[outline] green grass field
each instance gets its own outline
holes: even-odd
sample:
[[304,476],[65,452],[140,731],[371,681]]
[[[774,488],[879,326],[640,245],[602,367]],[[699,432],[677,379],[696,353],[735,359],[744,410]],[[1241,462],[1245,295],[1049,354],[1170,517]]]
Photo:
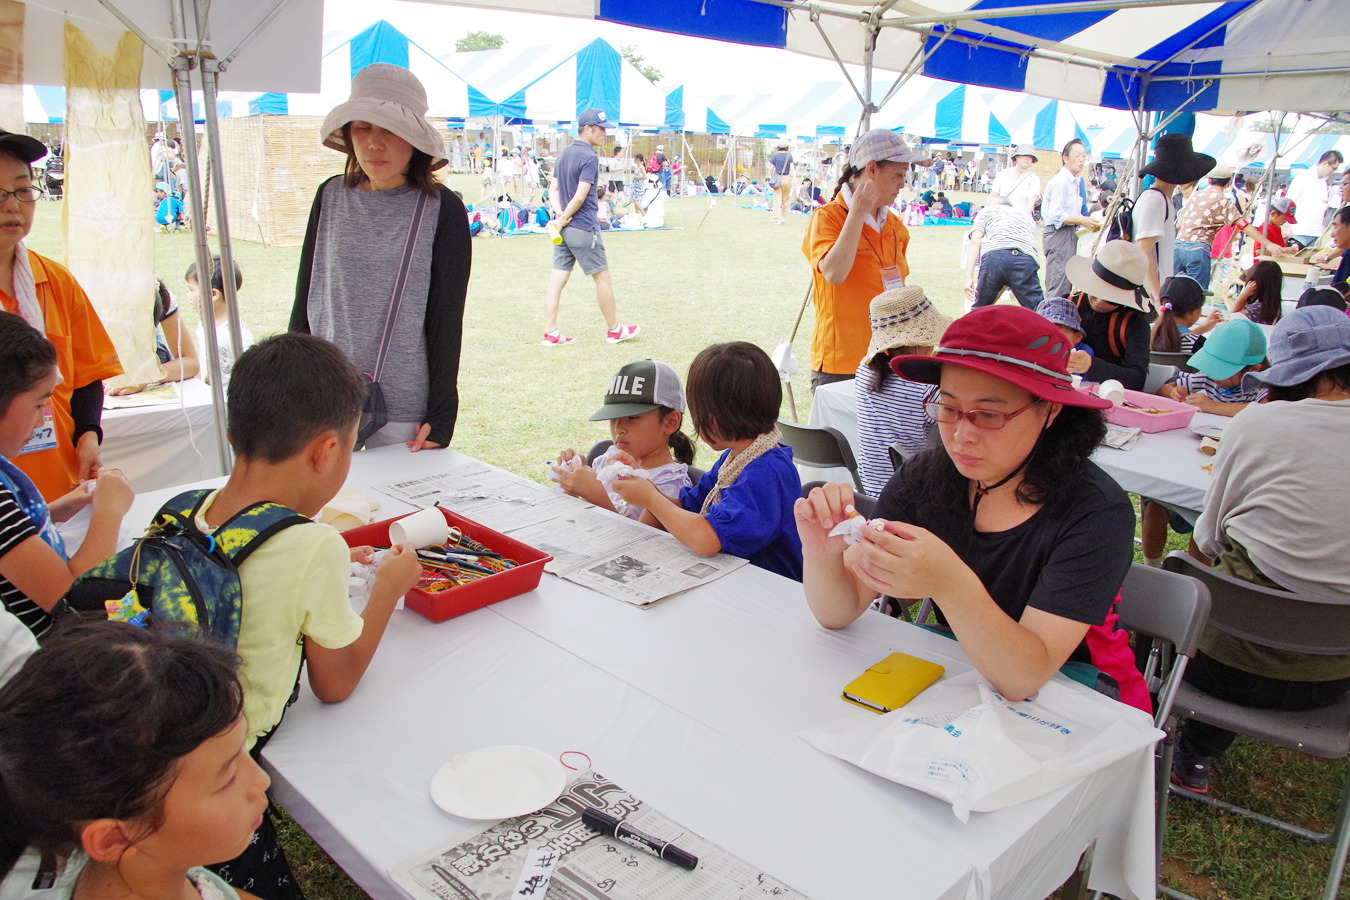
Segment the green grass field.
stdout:
[[[697,351],[714,342],[743,338],[770,350],[790,334],[810,278],[800,248],[808,218],[794,213],[785,226],[775,226],[768,212],[744,208],[751,198],[721,197],[711,212],[707,198],[673,199],[666,208],[669,230],[605,235],[621,321],[643,326],[639,338],[617,346],[606,345],[591,283],[578,272],[564,292],[559,326],[579,343],[565,348],[541,348],[542,295],[549,276],[552,246],[544,235],[475,239],[460,380],[461,410],[454,443],[456,449],[526,476],[542,480],[542,462],[563,447],[585,448],[609,434],[603,425],[586,419],[601,403],[606,380],[625,362],[648,356],[668,362],[682,374]],[[1185,801],[1173,801],[1164,882],[1204,900],[1243,898],[1278,900],[1319,896],[1332,851]],[[1214,791],[1219,797],[1316,828],[1327,828],[1334,815],[1345,763],[1320,761],[1241,739],[1218,768]],[[243,319],[258,338],[286,329],[300,250],[235,241],[235,255],[246,278],[240,298]],[[909,249],[910,283],[921,285],[942,312],[961,314],[963,277],[958,268],[961,227],[914,228]],[[292,822],[283,826],[284,843],[311,900],[359,900],[365,894]],[[183,292],[182,273],[195,256],[190,234],[161,234],[157,236],[157,271],[177,295]],[[42,202],[28,246],[61,260],[60,204]],[[794,346],[802,371],[792,382],[800,420],[809,414],[809,343],[813,317],[808,307]],[[454,175],[450,183],[470,200],[477,196],[477,180]],[[699,465],[710,465],[714,455],[700,445]],[[408,856],[425,848],[410,845]]]

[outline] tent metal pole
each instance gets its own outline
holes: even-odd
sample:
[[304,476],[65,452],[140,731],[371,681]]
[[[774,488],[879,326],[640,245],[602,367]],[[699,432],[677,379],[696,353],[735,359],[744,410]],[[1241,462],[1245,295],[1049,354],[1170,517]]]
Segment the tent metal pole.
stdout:
[[[1337,75],[1350,74],[1350,67],[1341,67],[1337,68],[1284,70],[1265,72],[1226,73],[1219,76],[1222,80],[1266,79],[1279,77],[1318,75]],[[1188,81],[1199,80],[1199,76],[1156,76],[1149,79],[1152,81],[1165,82]]]
[[[174,89],[188,179],[188,195],[192,216],[195,253],[200,286],[210,286],[205,274],[211,271],[211,254],[206,232],[205,202],[199,169],[191,91],[191,69],[196,61],[190,56],[179,55],[173,58]],[[209,290],[198,290],[198,314],[205,340],[206,370],[210,375],[218,451],[222,473],[229,474],[232,467],[232,458],[227,436],[226,399],[220,370],[219,351],[214,324],[214,315]],[[172,25],[175,39],[181,42],[186,39],[184,4],[191,0],[175,0],[171,4]],[[189,140],[193,143],[190,149],[185,146]]]
[[160,45],[160,44],[149,36],[129,17],[124,13],[110,0],[99,0],[100,4],[104,7],[138,37],[167,64],[172,67],[173,63],[171,58]]
[[[239,313],[232,245],[228,216],[225,179],[220,138],[220,128],[217,105],[217,60],[205,59],[201,61],[200,72],[203,90],[205,129],[208,147],[208,167],[215,194],[217,233],[220,253],[223,293],[226,306],[233,359],[238,359],[244,350],[241,318]],[[199,286],[204,287],[207,282],[203,276],[199,276]]]
[[871,115],[874,109],[872,97],[873,69],[873,60],[878,31],[875,22],[869,22],[868,27],[864,55],[864,89],[862,127],[863,132],[869,131],[871,127]]
[[904,27],[970,20],[980,20],[1065,13],[1106,12],[1130,9],[1196,5],[1200,5],[1200,0],[1083,0],[1083,2],[994,8],[984,8],[902,17],[886,20],[880,24],[886,27]]
[[254,28],[219,64],[219,71],[224,71],[243,50],[247,48],[260,33],[265,30],[278,15],[290,4],[291,0],[280,0],[276,5]]
[[858,88],[846,66],[829,37],[820,23],[818,11],[812,9],[811,20],[816,26],[824,42],[843,73],[846,79],[865,110],[870,102],[870,94],[866,99]]

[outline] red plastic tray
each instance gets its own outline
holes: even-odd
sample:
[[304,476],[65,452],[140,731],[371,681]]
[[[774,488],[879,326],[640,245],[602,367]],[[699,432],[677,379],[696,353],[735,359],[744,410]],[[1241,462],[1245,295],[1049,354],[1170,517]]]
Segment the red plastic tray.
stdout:
[[[439,508],[451,526],[458,528],[467,536],[520,565],[513,568],[445,591],[431,593],[415,588],[405,596],[405,605],[434,622],[440,622],[535,589],[541,580],[545,564],[553,558],[547,554],[443,508]],[[389,526],[401,516],[342,532],[349,547],[365,545],[389,546]]]

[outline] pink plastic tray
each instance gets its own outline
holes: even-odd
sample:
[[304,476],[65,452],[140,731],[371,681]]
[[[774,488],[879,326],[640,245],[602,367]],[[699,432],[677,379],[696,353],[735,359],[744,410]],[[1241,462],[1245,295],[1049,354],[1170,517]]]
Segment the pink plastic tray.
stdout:
[[1163,413],[1153,413],[1123,405],[1104,410],[1106,421],[1126,427],[1138,427],[1145,433],[1155,433],[1187,427],[1197,411],[1196,407],[1160,396],[1126,389],[1124,393],[1126,402],[1148,409],[1162,409],[1168,411]]

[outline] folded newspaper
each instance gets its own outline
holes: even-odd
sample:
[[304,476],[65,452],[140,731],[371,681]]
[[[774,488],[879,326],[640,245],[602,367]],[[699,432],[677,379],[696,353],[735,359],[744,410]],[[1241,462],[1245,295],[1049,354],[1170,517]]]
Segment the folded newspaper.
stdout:
[[709,582],[747,564],[744,559],[722,553],[700,557],[673,536],[605,510],[592,508],[514,531],[510,536],[555,557],[544,570],[612,597],[642,607]]
[[723,553],[701,557],[671,535],[479,462],[471,462],[441,474],[376,488],[382,492],[420,507],[437,504],[554,556],[544,570],[640,608],[709,582],[745,565],[746,560]]
[[[597,900],[646,900],[650,898],[694,898],[698,900],[750,900],[769,896],[785,900],[807,900],[801,893],[680,826],[617,785],[591,770],[577,773],[560,799],[537,812],[501,821],[463,841],[431,849],[388,869],[392,878],[417,900]],[[669,842],[699,858],[692,872],[583,825],[582,814],[588,806],[610,813],[640,831]]]
[[1102,441],[1102,445],[1123,450],[1129,450],[1137,441],[1142,432],[1140,428],[1107,423],[1107,434]]

